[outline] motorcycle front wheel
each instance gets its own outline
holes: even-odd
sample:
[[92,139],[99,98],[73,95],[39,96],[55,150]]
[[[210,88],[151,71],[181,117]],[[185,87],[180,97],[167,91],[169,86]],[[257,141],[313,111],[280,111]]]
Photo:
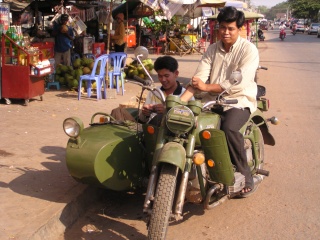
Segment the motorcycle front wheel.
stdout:
[[174,198],[176,186],[178,170],[178,167],[168,164],[163,164],[159,177],[154,201],[148,229],[148,239],[157,240],[164,240],[166,236],[168,226]]

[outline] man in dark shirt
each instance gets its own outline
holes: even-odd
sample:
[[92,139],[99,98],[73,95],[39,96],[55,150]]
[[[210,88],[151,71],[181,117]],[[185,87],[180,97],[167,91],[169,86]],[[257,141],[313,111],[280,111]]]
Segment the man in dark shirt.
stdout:
[[63,58],[63,61],[64,65],[71,65],[71,53],[70,49],[72,48],[72,40],[74,39],[74,35],[73,30],[72,28],[66,25],[68,21],[69,17],[67,14],[62,14],[59,19],[55,22],[54,22],[52,35],[55,37],[55,64],[56,66],[61,63]]

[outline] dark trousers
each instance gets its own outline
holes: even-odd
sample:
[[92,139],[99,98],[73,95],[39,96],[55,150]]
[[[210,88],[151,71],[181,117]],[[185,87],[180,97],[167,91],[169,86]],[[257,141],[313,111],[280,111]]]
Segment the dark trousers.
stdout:
[[125,43],[121,45],[119,45],[115,44],[114,46],[115,52],[124,52],[125,47]]
[[225,133],[230,155],[232,163],[234,164],[239,172],[245,176],[245,187],[253,189],[253,179],[251,175],[250,169],[247,163],[247,159],[246,152],[244,148],[244,140],[243,136],[239,131],[244,124],[246,123],[250,116],[250,110],[247,108],[243,109],[232,108],[222,113],[222,117],[221,128]]

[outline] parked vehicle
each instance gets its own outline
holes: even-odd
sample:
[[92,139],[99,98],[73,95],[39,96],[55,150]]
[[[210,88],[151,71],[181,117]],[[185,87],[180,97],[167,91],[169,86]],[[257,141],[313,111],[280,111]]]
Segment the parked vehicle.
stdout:
[[[245,177],[237,171],[231,162],[224,133],[220,128],[221,118],[219,114],[219,107],[236,105],[237,100],[231,99],[227,100],[226,93],[242,81],[241,72],[234,72],[231,78],[233,82],[231,87],[220,94],[217,100],[208,102],[204,105],[199,101],[182,102],[178,96],[169,95],[166,99],[162,93],[154,86],[151,77],[147,85],[139,84],[143,90],[150,90],[165,103],[166,110],[162,117],[160,126],[149,123],[141,125],[137,123],[132,124],[118,121],[108,114],[99,112],[93,115],[90,126],[85,129],[81,120],[75,117],[67,118],[63,124],[65,133],[70,137],[67,145],[66,158],[68,169],[72,177],[81,182],[89,184],[95,184],[113,190],[122,191],[141,186],[144,179],[148,178],[148,182],[143,209],[148,221],[148,239],[165,239],[170,220],[183,220],[183,208],[185,201],[196,203],[202,203],[205,209],[212,209],[228,199],[241,197],[241,191],[245,185]],[[244,135],[247,158],[255,184],[250,194],[255,192],[265,176],[269,175],[268,171],[264,169],[264,144],[275,145],[275,141],[268,128],[268,122],[278,124],[276,117],[266,119],[263,113],[269,109],[269,101],[265,97],[266,89],[262,86],[258,86],[258,109],[251,114],[250,118],[240,131]],[[143,47],[138,47],[135,51],[138,60],[142,66],[141,59],[147,58],[148,50]],[[132,117],[136,117],[138,109],[128,109]]]
[[298,21],[297,24],[296,32],[300,32],[304,33],[305,31],[305,26],[303,22]]
[[307,33],[308,31],[308,35],[315,34],[319,33],[318,32],[319,26],[320,28],[320,23],[311,23],[309,27]]
[[266,20],[262,21],[259,23],[259,29],[264,30],[268,30],[269,24],[270,23]]

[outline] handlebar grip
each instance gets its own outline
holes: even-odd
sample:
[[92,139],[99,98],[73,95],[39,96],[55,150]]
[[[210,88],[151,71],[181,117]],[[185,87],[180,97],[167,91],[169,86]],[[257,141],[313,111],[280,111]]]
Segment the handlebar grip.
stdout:
[[231,99],[229,100],[225,100],[225,104],[237,104],[238,102],[238,100],[236,99]]
[[146,86],[150,86],[151,85],[151,81],[150,80],[146,80],[136,75],[134,75],[133,78],[135,80],[138,82],[139,82]]
[[258,67],[259,69],[268,70],[268,68],[263,66],[260,66]]

